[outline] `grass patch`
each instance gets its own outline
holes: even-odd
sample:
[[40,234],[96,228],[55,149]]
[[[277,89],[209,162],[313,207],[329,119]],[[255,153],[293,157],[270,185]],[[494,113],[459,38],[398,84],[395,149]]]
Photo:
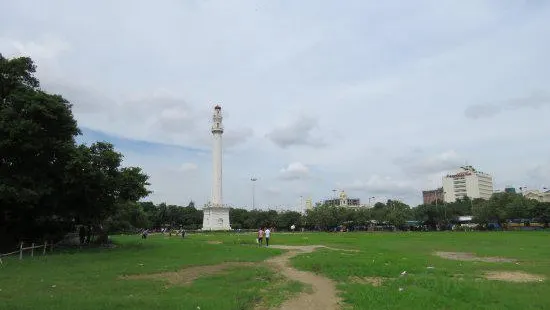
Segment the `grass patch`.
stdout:
[[[119,236],[114,238],[118,247],[111,249],[73,250],[44,257],[26,258],[22,261],[13,258],[3,258],[4,264],[0,269],[0,309],[198,309],[247,309],[275,307],[290,297],[309,289],[302,284],[285,278],[261,262],[284,251],[271,248],[259,248],[255,242],[255,234],[189,234],[186,238],[154,236],[142,241],[138,236]],[[299,233],[291,234],[273,233],[270,244],[278,245],[325,245],[331,247],[297,255],[291,261],[296,268],[324,275],[334,280],[344,302],[353,309],[546,309],[550,301],[550,247],[548,232],[499,232],[491,233],[475,232],[461,233],[441,232],[437,233]],[[150,275],[181,272],[187,268],[222,264],[228,262],[241,262],[219,272],[199,274],[191,283],[179,285],[177,281],[171,284],[161,279],[124,279],[134,275]],[[471,253],[477,257],[498,257],[515,259],[515,261],[454,260],[436,256],[435,252],[454,252]],[[545,280],[525,283],[486,279],[487,275],[525,276],[531,274]],[[359,251],[341,251],[336,249],[354,249]]]
[[[549,233],[539,232],[506,232],[502,233],[425,233],[369,234],[364,233],[336,235],[332,234],[310,236],[310,242],[322,241],[335,247],[339,245],[354,245],[360,252],[341,252],[322,249],[312,253],[300,255],[292,259],[293,265],[300,269],[322,274],[339,282],[338,287],[345,302],[355,309],[375,308],[380,309],[510,309],[514,308],[529,309],[545,309],[550,303],[550,297],[545,293],[550,287],[548,281],[527,283],[519,283],[486,280],[485,274],[490,271],[521,271],[549,277],[550,273],[550,244],[546,241]],[[437,251],[453,251],[473,253],[479,256],[488,256],[514,258],[519,262],[462,261],[445,259],[433,254]],[[377,286],[366,283],[358,283],[357,278],[379,278],[387,279]]]
[[177,271],[187,267],[218,264],[226,262],[259,262],[282,252],[277,250],[268,251],[255,247],[247,247],[219,244],[208,244],[201,239],[152,236],[146,240],[142,240],[137,236],[122,236],[114,238],[118,248],[110,249],[74,250],[43,257],[19,261],[15,258],[4,259],[4,265],[0,269],[0,308],[5,309],[165,309],[205,309],[251,309],[250,305],[263,300],[261,289],[269,289],[267,300],[281,298],[278,294],[287,294],[295,286],[283,291],[284,285],[277,281],[267,281],[269,272],[266,268],[247,268],[234,269],[227,273],[197,279],[189,287],[179,286],[167,286],[162,281],[150,280],[124,280],[119,277],[140,274],[152,274]]

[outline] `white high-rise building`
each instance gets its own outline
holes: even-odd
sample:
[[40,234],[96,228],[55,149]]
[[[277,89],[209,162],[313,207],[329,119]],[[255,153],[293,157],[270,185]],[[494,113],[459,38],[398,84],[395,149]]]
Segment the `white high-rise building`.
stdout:
[[222,200],[222,135],[224,131],[222,122],[223,118],[221,112],[221,107],[216,104],[213,115],[211,131],[213,135],[213,147],[212,151],[213,173],[212,198],[211,202],[206,205],[203,209],[203,230],[230,230],[229,212],[229,208],[223,205]]
[[443,177],[443,183],[444,201],[450,203],[467,196],[472,199],[478,198],[489,199],[493,193],[493,183],[492,176],[488,174],[476,170],[471,166],[463,166],[458,172],[454,174],[447,175]]

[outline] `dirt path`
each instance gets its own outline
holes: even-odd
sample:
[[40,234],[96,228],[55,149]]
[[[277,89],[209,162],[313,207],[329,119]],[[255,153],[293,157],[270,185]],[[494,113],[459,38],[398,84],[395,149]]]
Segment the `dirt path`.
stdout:
[[325,246],[278,246],[274,245],[269,247],[274,248],[288,250],[288,252],[265,261],[270,264],[284,275],[290,279],[302,282],[311,286],[313,292],[309,293],[305,292],[300,294],[294,298],[286,301],[277,309],[281,310],[327,310],[340,309],[340,299],[338,298],[336,289],[333,281],[327,278],[310,272],[300,271],[292,267],[289,260],[298,254],[312,252],[318,248],[322,248]]
[[[292,246],[274,245],[269,248],[283,249],[288,251],[281,255],[273,257],[263,262],[282,274],[289,279],[301,282],[311,287],[312,290],[308,290],[284,302],[278,309],[281,310],[336,310],[341,309],[340,304],[341,301],[337,294],[334,282],[328,278],[309,272],[297,270],[291,266],[290,259],[299,254],[312,252],[319,248],[342,251],[358,251],[354,250],[337,249],[319,245],[307,246]],[[235,267],[259,265],[258,263],[242,262],[229,262],[216,265],[196,266],[189,267],[178,271],[152,274],[141,274],[122,276],[119,278],[128,280],[133,279],[147,279],[162,280],[166,282],[167,286],[176,285],[190,285],[197,278],[220,273]],[[264,309],[260,304],[258,309]]]

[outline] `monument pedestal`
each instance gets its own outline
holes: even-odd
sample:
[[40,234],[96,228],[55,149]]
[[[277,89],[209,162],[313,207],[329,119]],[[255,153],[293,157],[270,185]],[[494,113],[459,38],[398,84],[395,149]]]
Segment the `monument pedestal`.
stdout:
[[203,208],[203,223],[202,230],[209,231],[231,230],[229,217],[229,213],[230,209],[228,207],[208,205]]

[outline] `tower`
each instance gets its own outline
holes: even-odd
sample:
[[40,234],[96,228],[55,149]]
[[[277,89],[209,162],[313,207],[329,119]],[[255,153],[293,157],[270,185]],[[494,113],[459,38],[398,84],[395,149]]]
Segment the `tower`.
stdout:
[[222,119],[221,106],[217,105],[214,108],[211,131],[213,136],[212,161],[213,172],[212,195],[211,202],[206,205],[203,209],[203,230],[231,230],[229,219],[229,208],[224,206],[222,202],[222,135],[224,131]]
[[211,130],[213,137],[212,161],[213,167],[213,174],[212,197],[212,202],[213,206],[222,206],[222,135],[224,130],[222,122],[223,118],[221,112],[221,107],[217,104],[214,109],[212,120],[212,126]]

